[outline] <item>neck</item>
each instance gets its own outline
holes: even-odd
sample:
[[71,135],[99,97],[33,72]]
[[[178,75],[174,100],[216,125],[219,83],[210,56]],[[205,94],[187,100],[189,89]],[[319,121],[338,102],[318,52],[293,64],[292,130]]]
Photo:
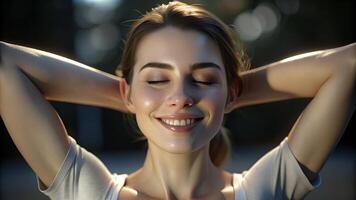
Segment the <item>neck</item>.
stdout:
[[177,199],[193,199],[199,197],[205,196],[212,192],[216,192],[224,188],[223,172],[212,163],[209,154],[209,146],[205,146],[202,148],[193,152],[185,153],[172,153],[164,150],[154,144],[149,142],[149,146],[144,165],[141,172],[142,172],[147,181],[145,185],[149,185],[149,191],[152,191],[150,195],[164,199],[172,200]]

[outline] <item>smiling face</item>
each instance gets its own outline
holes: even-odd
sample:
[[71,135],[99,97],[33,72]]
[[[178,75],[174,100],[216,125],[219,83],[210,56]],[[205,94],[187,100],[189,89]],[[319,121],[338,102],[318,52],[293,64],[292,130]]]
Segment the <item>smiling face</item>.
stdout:
[[179,153],[191,152],[209,144],[210,140],[215,136],[221,126],[225,110],[225,104],[227,97],[227,82],[223,63],[218,46],[206,35],[197,31],[191,30],[183,30],[172,26],[168,26],[157,30],[143,37],[138,45],[136,53],[136,60],[131,84],[127,88],[126,99],[130,99],[127,103],[127,107],[136,114],[136,118],[139,128],[149,141],[163,149],[170,152]]

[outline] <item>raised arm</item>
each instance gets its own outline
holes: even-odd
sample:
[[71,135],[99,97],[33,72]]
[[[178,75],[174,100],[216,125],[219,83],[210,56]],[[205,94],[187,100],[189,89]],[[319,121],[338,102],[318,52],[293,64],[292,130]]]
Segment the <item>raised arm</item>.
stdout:
[[308,53],[299,55],[245,72],[242,75],[244,90],[241,97],[237,98],[235,107],[239,107],[261,103],[298,98],[312,97],[313,98],[295,123],[288,136],[288,142],[291,149],[298,161],[309,169],[314,172],[319,172],[334,147],[343,133],[346,126],[355,109],[356,56],[356,44],[354,43],[349,45],[338,48]]
[[75,102],[124,110],[120,106],[121,100],[119,96],[119,80],[107,74],[68,59],[51,54],[45,52],[6,43],[0,43],[0,115],[13,141],[23,157],[32,169],[46,186],[49,186],[53,181],[66,155],[69,145],[68,135],[65,127],[59,115],[51,105],[45,98],[70,102]]
[[35,49],[3,42],[0,42],[0,47],[2,50],[2,59],[20,68],[22,72],[26,74],[29,79],[34,82],[45,98],[49,100],[83,104],[104,107],[124,112],[127,112],[126,108],[121,100],[119,89],[120,78],[72,60],[47,52]]

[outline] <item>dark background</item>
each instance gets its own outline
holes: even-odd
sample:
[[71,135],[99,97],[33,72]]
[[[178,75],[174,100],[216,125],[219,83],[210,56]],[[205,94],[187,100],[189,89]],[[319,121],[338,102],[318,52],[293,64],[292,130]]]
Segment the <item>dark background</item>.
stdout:
[[[0,40],[52,52],[81,62],[112,74],[119,63],[123,41],[132,21],[158,4],[169,1],[111,0],[38,0],[34,1],[5,0],[1,2],[1,25]],[[294,55],[305,52],[337,47],[355,42],[355,1],[349,0],[334,1],[316,0],[311,1],[303,0],[280,0],[268,1],[246,0],[226,0],[218,1],[182,1],[189,3],[199,3],[230,25],[235,27],[239,34],[244,34],[244,24],[238,23],[243,17],[249,14],[255,14],[254,18],[244,18],[248,24],[247,29],[252,27],[252,34],[260,31],[259,35],[249,35],[241,37],[242,43],[251,59],[252,67],[257,67]],[[132,152],[145,149],[144,142],[135,141],[136,134],[129,130],[125,124],[121,113],[108,109],[57,102],[51,102],[61,117],[70,135],[76,139],[81,145],[98,154],[122,152]],[[239,109],[227,116],[225,126],[231,131],[231,138],[235,148],[255,147],[268,148],[275,146],[287,135],[291,127],[310,99],[296,99],[294,100],[277,102],[247,107]],[[8,134],[2,121],[0,127],[0,143],[2,164],[14,162],[21,165],[25,163]],[[351,157],[345,160],[354,167],[355,113],[336,150],[351,152]],[[269,8],[265,19],[272,19],[266,27],[273,30],[268,31],[261,31],[261,25],[252,26],[260,8]],[[354,168],[350,173],[355,187],[355,173]],[[1,183],[5,185],[8,180],[3,178]],[[354,192],[350,191],[349,197],[354,197]],[[2,167],[2,176],[6,170]],[[9,190],[2,187],[2,192]],[[339,170],[344,166],[340,166],[335,168]]]

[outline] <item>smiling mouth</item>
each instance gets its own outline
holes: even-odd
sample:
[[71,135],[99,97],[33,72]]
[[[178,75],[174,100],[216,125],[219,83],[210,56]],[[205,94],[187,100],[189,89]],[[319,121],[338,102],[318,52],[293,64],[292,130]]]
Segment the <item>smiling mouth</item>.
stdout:
[[186,132],[190,130],[200,122],[203,118],[197,118],[179,119],[169,119],[157,118],[164,127],[174,132]]

